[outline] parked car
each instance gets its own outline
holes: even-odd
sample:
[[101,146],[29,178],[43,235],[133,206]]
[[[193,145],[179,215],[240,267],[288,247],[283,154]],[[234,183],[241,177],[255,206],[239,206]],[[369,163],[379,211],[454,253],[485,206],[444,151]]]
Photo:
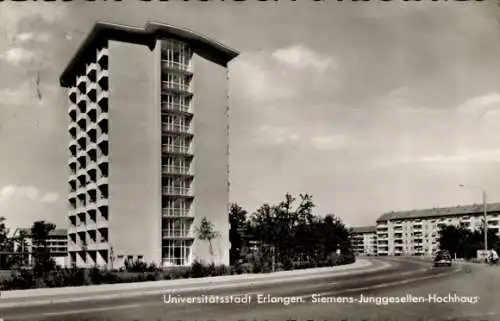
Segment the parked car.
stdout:
[[452,266],[452,259],[450,254],[446,251],[438,251],[434,259],[434,264],[433,262],[434,267],[445,266]]

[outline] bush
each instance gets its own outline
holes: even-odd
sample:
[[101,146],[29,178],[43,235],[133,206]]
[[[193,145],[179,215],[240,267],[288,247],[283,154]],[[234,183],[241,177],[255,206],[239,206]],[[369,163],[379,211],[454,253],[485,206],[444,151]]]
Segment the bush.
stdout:
[[194,261],[191,267],[190,276],[193,278],[200,278],[206,275],[205,269],[204,265],[200,262],[198,261]]

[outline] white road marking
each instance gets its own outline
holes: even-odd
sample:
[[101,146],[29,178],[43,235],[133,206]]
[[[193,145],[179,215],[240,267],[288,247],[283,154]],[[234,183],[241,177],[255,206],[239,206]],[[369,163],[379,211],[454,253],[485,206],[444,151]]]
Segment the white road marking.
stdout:
[[140,308],[143,305],[139,304],[131,304],[129,305],[123,305],[108,307],[97,308],[93,308],[77,310],[70,310],[57,312],[43,313],[44,316],[58,316],[63,315],[80,314],[97,312],[113,310],[128,309]]

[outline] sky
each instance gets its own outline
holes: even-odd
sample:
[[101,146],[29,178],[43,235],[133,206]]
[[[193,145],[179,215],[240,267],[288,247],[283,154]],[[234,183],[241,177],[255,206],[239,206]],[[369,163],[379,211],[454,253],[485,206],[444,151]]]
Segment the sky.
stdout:
[[279,203],[287,192],[313,194],[317,215],[335,214],[349,226],[372,225],[381,214],[390,211],[478,203],[482,201],[480,188],[486,190],[489,203],[500,200],[500,13],[492,2],[401,1],[383,2],[290,1],[268,2],[192,1],[148,2],[129,0],[118,2],[75,2],[37,3],[0,2],[0,216],[6,217],[9,227],[28,226],[35,220],[44,219],[64,228],[67,213],[68,103],[65,91],[59,87],[58,77],[94,23],[99,20],[142,27],[149,20],[185,27],[215,39],[242,53],[229,65],[231,199],[252,213],[263,203]]

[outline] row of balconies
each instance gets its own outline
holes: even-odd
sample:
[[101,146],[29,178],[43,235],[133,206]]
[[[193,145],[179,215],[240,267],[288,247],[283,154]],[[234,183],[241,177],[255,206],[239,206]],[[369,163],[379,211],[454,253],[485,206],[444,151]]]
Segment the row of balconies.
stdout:
[[94,202],[87,202],[84,204],[81,202],[72,202],[70,198],[70,202],[69,215],[77,215],[78,213],[92,211],[92,210],[96,211],[98,210],[107,208],[109,205],[109,200],[104,198],[100,198],[102,199],[98,199]]

